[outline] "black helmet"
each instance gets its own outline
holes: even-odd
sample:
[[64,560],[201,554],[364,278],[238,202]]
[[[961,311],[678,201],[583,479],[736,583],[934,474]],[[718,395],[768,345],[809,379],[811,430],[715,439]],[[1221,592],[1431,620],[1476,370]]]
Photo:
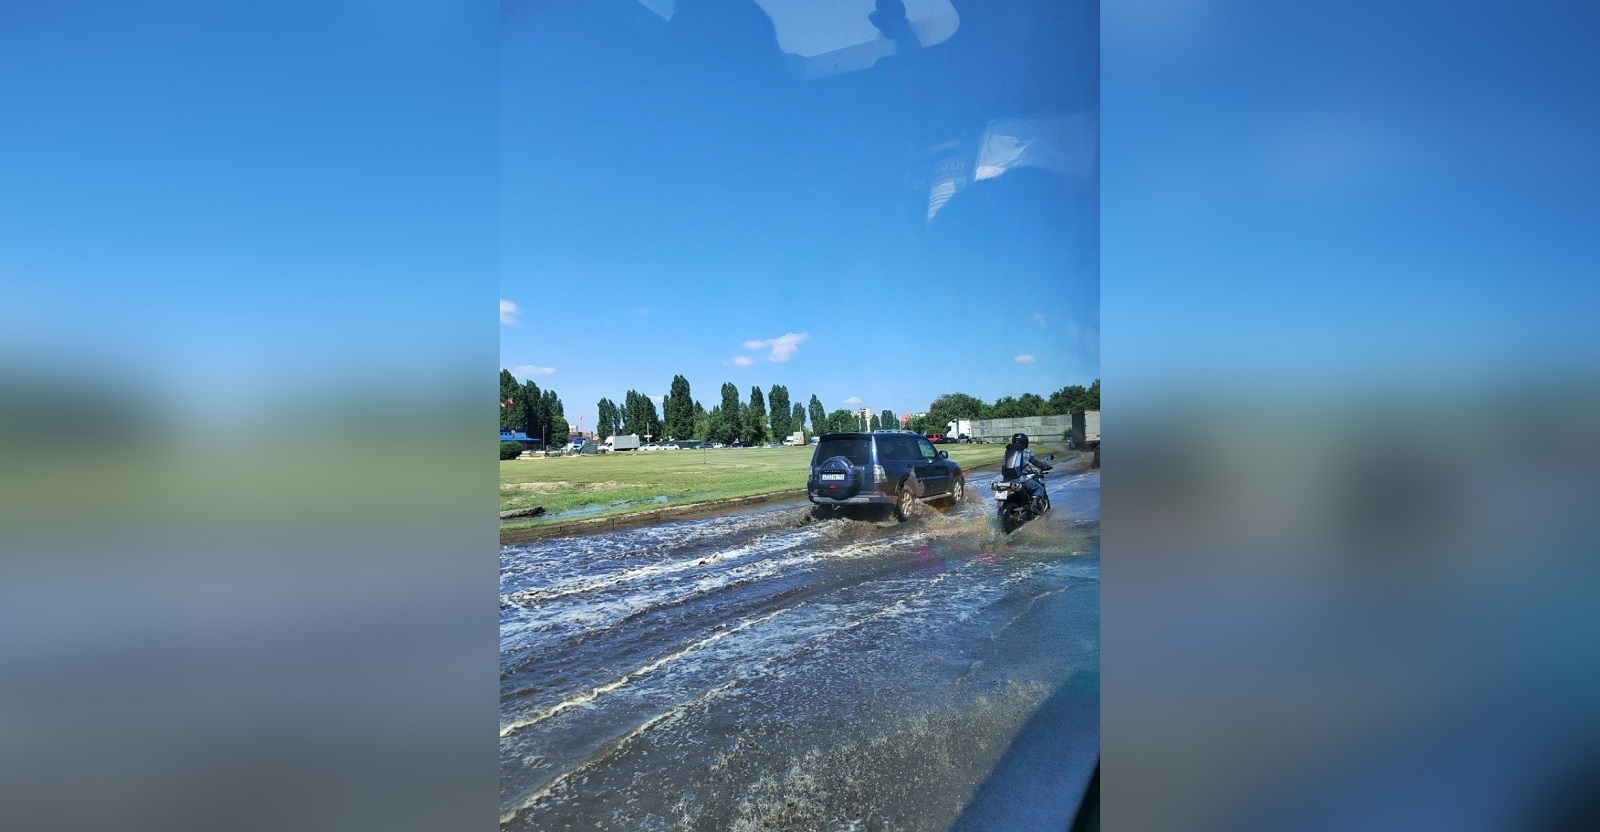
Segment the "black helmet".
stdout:
[[1027,448],[1029,443],[1028,437],[1025,433],[1017,432],[1011,438],[1011,444],[1016,447],[1021,448]]

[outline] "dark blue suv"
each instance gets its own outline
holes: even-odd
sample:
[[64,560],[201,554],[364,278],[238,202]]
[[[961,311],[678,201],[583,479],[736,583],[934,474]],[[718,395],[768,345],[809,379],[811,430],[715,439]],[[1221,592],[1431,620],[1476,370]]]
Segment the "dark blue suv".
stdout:
[[810,501],[820,507],[867,505],[892,505],[896,517],[902,521],[908,518],[916,501],[944,501],[953,507],[965,498],[964,476],[960,466],[948,458],[948,452],[936,449],[925,437],[910,431],[833,432],[823,436],[814,451],[807,488]]

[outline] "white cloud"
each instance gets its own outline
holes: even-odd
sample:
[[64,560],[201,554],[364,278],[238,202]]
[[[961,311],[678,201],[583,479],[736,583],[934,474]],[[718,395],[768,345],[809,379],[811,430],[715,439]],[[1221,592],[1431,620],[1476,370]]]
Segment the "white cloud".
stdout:
[[665,396],[663,395],[652,395],[647,397],[655,404],[659,406],[664,402]]
[[512,374],[519,378],[525,379],[531,376],[548,376],[556,374],[555,368],[530,365],[522,365],[512,369]]
[[810,337],[806,334],[787,333],[776,338],[760,340],[747,340],[743,345],[746,349],[753,350],[770,349],[769,361],[777,363],[786,363],[798,349],[798,345]]
[[1037,362],[1035,356],[1028,354],[1025,354],[1014,357],[1013,361],[1018,364],[1032,364]]
[[1045,316],[1041,313],[1033,313],[1033,318],[1037,324],[1041,327],[1045,327]]
[[862,404],[863,400],[861,398],[852,396],[843,401],[844,404],[851,405],[858,405]]
[[503,325],[517,325],[516,317],[521,311],[515,302],[505,299],[500,299],[499,304],[500,323]]
[[641,316],[646,316],[650,314],[650,308],[646,306],[642,307],[639,307],[634,310],[634,314]]
[[726,363],[742,367],[751,365],[753,362],[751,358],[742,355],[740,356],[736,356]]

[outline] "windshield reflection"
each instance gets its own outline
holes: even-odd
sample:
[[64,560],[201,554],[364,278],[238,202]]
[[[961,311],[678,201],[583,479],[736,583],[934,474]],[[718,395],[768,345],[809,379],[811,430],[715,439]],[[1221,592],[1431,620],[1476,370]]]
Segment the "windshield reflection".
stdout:
[[[783,383],[796,406],[818,393],[825,411],[914,412],[941,395],[965,390],[987,400],[1085,383],[1099,375],[1098,8],[1092,3],[931,0],[543,0],[502,6],[502,292],[524,311],[502,334],[503,364],[538,368],[567,402],[616,401],[684,373],[708,410],[726,381],[741,401],[751,388]],[[800,504],[503,549],[502,640],[502,826],[514,829],[580,826],[744,828],[1029,828],[1046,820],[997,813],[993,796],[1048,787],[1026,775],[1043,747],[1070,756],[1078,796],[1096,767],[1099,648],[1099,472],[1066,470],[1050,485],[1054,513],[1010,539],[991,536],[988,470],[966,471],[967,503],[929,508],[909,522],[803,518]]]

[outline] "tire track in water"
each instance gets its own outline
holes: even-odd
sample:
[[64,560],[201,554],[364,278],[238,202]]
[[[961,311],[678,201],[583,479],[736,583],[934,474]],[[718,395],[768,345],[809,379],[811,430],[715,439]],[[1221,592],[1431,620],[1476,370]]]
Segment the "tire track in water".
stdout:
[[[822,604],[817,606],[827,607],[830,617],[839,618],[841,611],[857,609],[874,610],[869,614],[850,614],[847,620],[826,630],[803,646],[809,647],[829,638],[839,636],[880,620],[913,617],[918,611],[926,613],[928,609],[918,610],[914,606],[918,601],[947,602],[966,600],[964,595],[942,595],[929,599],[929,595],[954,573],[941,573],[930,580],[917,578],[899,578],[888,580],[867,580],[830,588],[835,591],[868,590],[875,584],[883,584],[877,592],[841,608],[834,605]],[[910,594],[901,596],[891,604],[884,605],[883,591],[910,582],[920,588]],[[764,620],[811,603],[809,598],[794,606],[763,616]],[[737,629],[743,629],[751,624],[763,622],[758,620],[746,622]],[[1004,588],[990,588],[990,592],[1005,592]],[[607,685],[607,692],[617,688],[613,685]],[[816,588],[812,588],[808,595],[816,595]],[[792,650],[782,655],[794,655]]]
[[[827,558],[875,553],[878,541],[838,540],[839,535],[815,530],[795,530],[786,535],[763,535],[760,539],[724,551],[686,557],[669,564],[654,564],[619,573],[608,573],[601,578],[540,589],[520,590],[510,596],[502,596],[502,654],[508,654],[538,633],[565,627],[575,629],[613,623],[657,606],[675,603],[697,594],[704,594],[742,579],[763,577],[762,571],[801,566]],[[572,599],[579,595],[625,589],[643,579],[669,577],[665,586],[648,588],[647,594],[634,594],[596,601],[586,601],[577,614],[568,606],[557,605],[539,609],[545,602]],[[813,552],[788,560],[773,560],[770,556],[813,543],[825,544]],[[727,564],[755,553],[757,559],[730,568]],[[709,574],[688,585],[678,578],[692,578],[701,573]]]
[[501,547],[501,594],[506,596],[527,588],[518,586],[518,579],[534,576],[559,578],[592,576],[596,564],[623,563],[643,557],[672,561],[680,553],[733,543],[741,539],[783,531],[787,516],[784,510],[770,510],[754,517],[743,515],[679,521],[657,526],[630,529],[603,535],[575,536]]
[[[942,531],[921,523],[898,534],[900,527],[888,527],[897,533],[873,534],[864,541],[859,533],[868,527],[839,523],[822,528],[779,535],[768,534],[734,549],[698,559],[692,556],[671,565],[642,568],[634,573],[642,578],[676,574],[691,577],[695,571],[714,572],[689,585],[674,580],[675,589],[665,587],[596,604],[586,603],[576,618],[565,608],[546,609],[537,620],[502,621],[507,633],[502,640],[502,678],[510,678],[534,660],[546,659],[554,647],[565,653],[584,641],[604,638],[635,620],[711,596],[755,585],[772,578],[791,578],[815,563],[874,557],[899,547],[916,545],[920,538],[930,538]],[[791,550],[804,544],[821,540],[833,546],[790,558],[764,558],[721,572],[714,571],[721,563],[755,552],[764,555]],[[733,613],[736,618],[748,611],[737,607],[754,607],[779,601],[784,595],[815,590],[802,586],[783,590],[776,596],[757,595],[735,606],[735,610],[704,610],[697,617]],[[530,692],[548,687],[550,680],[547,676],[534,685],[501,691],[503,707]],[[554,643],[547,639],[533,645],[539,634],[564,624],[574,630]],[[616,588],[616,580],[592,582],[598,591]],[[895,564],[885,564],[888,571],[900,568]],[[957,517],[970,511],[939,516]]]
[[[586,628],[570,633],[555,643],[507,645],[507,654],[514,648],[545,648],[539,652],[530,651],[519,658],[512,658],[508,655],[502,657],[502,683],[515,676],[531,662],[544,657],[544,650],[574,651],[585,643],[606,638],[630,625],[706,599],[714,594],[735,591],[754,586],[773,577],[791,577],[799,573],[790,567],[805,566],[815,561],[815,557],[797,557],[773,561],[764,561],[731,570],[722,576],[708,577],[697,581],[686,591],[659,601],[633,605],[623,617],[600,629]],[[728,612],[731,604],[726,607],[715,606],[699,611],[696,617],[709,618],[716,614]],[[501,699],[508,700],[529,692],[533,688],[504,688]],[[747,602],[746,606],[752,606],[764,599],[758,597]],[[643,636],[653,634],[648,626]]]
[[568,708],[592,701],[602,695],[622,687],[635,679],[645,676],[688,654],[708,646],[749,627],[780,615],[789,610],[780,610],[761,618],[748,620],[731,628],[720,631],[591,690],[584,694],[566,699],[535,717],[514,721],[500,727],[500,737],[505,738],[514,732],[543,721]]
[[[837,560],[839,554],[817,553],[767,564],[763,562],[748,565],[762,568],[762,574],[742,582],[742,586],[721,584],[674,599],[669,604],[649,606],[639,609],[625,619],[617,621],[599,630],[584,630],[567,641],[566,648],[570,650],[583,641],[598,640],[616,636],[626,622],[689,603],[724,590],[747,587],[758,587],[766,579],[794,577],[800,574],[789,567],[828,559]],[[798,585],[733,600],[724,607],[712,607],[699,612],[698,617],[726,620],[743,618],[762,609],[800,597],[809,597],[840,587],[802,583]],[[847,555],[852,558],[871,557],[893,549],[896,541],[882,541],[869,545],[857,545]],[[502,690],[502,708],[532,689]],[[681,627],[684,622],[678,621],[673,625]],[[728,631],[722,631],[719,636],[726,635]]]
[[[553,586],[518,590],[502,596],[502,603],[526,605],[632,584],[648,579],[689,571],[704,566],[714,566],[749,554],[768,550],[775,538],[785,538],[776,549],[780,550],[793,548],[817,537],[817,533],[806,530],[795,530],[793,534],[783,535],[768,534],[759,536],[745,544],[699,557],[693,555],[615,572],[585,575],[577,579]],[[648,553],[633,553],[633,557],[647,556]]]
[[[783,541],[779,547],[763,546],[766,534],[754,541],[705,556],[680,557],[668,563],[654,563],[641,567],[622,566],[620,570],[607,572],[597,578],[593,576],[594,564],[588,560],[582,547],[567,552],[567,559],[582,561],[575,566],[591,574],[553,586],[521,589],[501,597],[501,651],[503,656],[519,647],[518,639],[534,639],[539,632],[562,628],[583,628],[648,611],[651,598],[628,596],[585,604],[581,613],[572,616],[568,607],[559,605],[538,609],[550,602],[588,594],[610,592],[645,579],[666,576],[692,576],[698,571],[711,572],[730,561],[754,552],[781,551],[806,544],[807,535]],[[630,560],[650,555],[629,550]]]
[[[675,564],[640,568],[632,573],[635,580],[668,575],[674,576],[667,586],[603,602],[585,604],[576,616],[564,605],[542,610],[531,619],[523,608],[516,620],[503,620],[502,659],[503,677],[509,677],[529,662],[545,656],[553,648],[571,649],[575,644],[605,636],[639,619],[716,594],[738,590],[777,577],[793,577],[814,563],[846,557],[869,557],[904,543],[914,545],[919,536],[933,537],[936,530],[924,528],[918,533],[881,539],[865,544],[853,539],[829,541],[842,544],[838,549],[816,551],[789,558],[769,557],[819,539],[816,533],[772,536],[700,559],[686,558]],[[730,569],[717,570],[726,562],[755,552],[765,557]],[[538,639],[539,634],[564,626],[573,631],[554,641]],[[589,583],[596,591],[616,588],[618,579]],[[503,690],[503,699],[508,701],[530,689]],[[691,580],[699,573],[708,573],[691,582],[676,579],[678,575]],[[759,596],[746,604],[761,603]],[[517,652],[524,653],[520,659],[512,657]]]
[[[774,665],[802,653],[812,652],[822,643],[884,619],[901,618],[912,604],[926,597],[952,573],[946,572],[920,583],[922,588],[886,606],[881,606],[881,598],[872,595],[854,603],[851,607],[877,607],[876,612],[861,616],[841,616],[836,607],[823,611],[828,619],[839,623],[805,640],[791,643],[790,649],[778,654],[769,654],[743,667],[727,682],[712,687],[640,724],[620,737],[606,743],[572,768],[558,774],[514,805],[502,811],[500,824],[507,825],[523,812],[554,796],[574,778],[626,749],[628,745],[649,731],[677,720],[693,709],[707,705],[729,692],[747,684],[749,679],[765,676]],[[811,602],[803,602],[738,626],[739,630],[801,609]],[[856,583],[838,589],[856,589],[867,584]]]
[[774,540],[774,536],[764,536],[741,546],[697,558],[692,556],[665,563],[659,563],[636,567],[617,573],[604,573],[583,582],[574,581],[552,587],[521,590],[502,597],[502,603],[524,606],[542,603],[594,592],[622,588],[652,578],[670,578],[682,573],[690,573],[703,567],[718,567],[752,553],[775,553],[789,550],[815,539],[816,533],[798,532],[787,539]]

